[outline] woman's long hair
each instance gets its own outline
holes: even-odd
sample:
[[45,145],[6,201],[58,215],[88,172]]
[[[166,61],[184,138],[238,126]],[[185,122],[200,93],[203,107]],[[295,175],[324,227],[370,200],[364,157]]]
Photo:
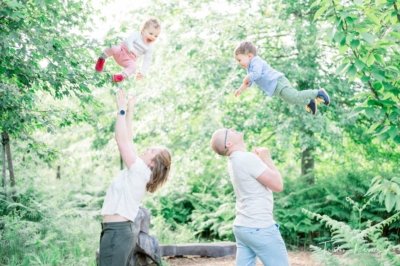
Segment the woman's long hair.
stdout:
[[147,184],[146,189],[150,192],[154,192],[167,181],[170,169],[171,161],[171,155],[167,148],[162,148],[160,152],[153,158],[154,167],[151,167],[152,174],[150,180]]

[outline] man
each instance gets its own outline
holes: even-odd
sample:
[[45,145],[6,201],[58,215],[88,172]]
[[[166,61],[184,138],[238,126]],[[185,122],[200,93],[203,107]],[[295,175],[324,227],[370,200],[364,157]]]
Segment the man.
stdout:
[[211,143],[211,147],[217,154],[229,157],[229,172],[236,196],[236,216],[233,229],[236,240],[237,249],[236,260],[236,265],[240,266],[255,265],[257,256],[265,266],[289,266],[287,251],[278,226],[273,218],[273,192],[279,192],[283,190],[283,184],[281,175],[271,158],[269,151],[265,148],[257,148],[252,152],[247,152],[243,137],[243,133],[230,129],[217,129],[212,136]]

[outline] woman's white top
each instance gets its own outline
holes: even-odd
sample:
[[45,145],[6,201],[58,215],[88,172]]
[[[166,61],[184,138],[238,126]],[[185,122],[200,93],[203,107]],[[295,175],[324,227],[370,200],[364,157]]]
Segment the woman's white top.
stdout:
[[135,163],[128,169],[122,170],[118,176],[113,180],[112,184],[108,188],[101,212],[102,215],[121,215],[129,220],[134,221],[136,217],[142,200],[146,193],[146,186],[150,179],[151,175],[151,171],[144,161],[137,156]]

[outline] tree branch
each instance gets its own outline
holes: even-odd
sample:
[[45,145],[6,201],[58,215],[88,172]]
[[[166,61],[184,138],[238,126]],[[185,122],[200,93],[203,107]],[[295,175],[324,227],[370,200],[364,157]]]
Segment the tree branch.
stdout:
[[400,22],[400,16],[397,5],[397,1],[394,1],[393,5],[396,12],[398,22]]

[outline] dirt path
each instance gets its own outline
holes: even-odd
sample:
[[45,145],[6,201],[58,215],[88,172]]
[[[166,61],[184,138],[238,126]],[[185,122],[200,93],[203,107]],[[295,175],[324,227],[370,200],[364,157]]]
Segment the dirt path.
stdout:
[[[232,255],[227,257],[217,258],[188,257],[178,258],[172,258],[164,259],[168,264],[170,266],[231,266],[235,265],[235,259]],[[292,251],[294,252],[289,252],[289,258],[291,266],[320,266],[321,264],[316,263],[312,257],[310,252],[297,251],[299,252]],[[262,266],[262,262],[258,262],[256,266]]]

